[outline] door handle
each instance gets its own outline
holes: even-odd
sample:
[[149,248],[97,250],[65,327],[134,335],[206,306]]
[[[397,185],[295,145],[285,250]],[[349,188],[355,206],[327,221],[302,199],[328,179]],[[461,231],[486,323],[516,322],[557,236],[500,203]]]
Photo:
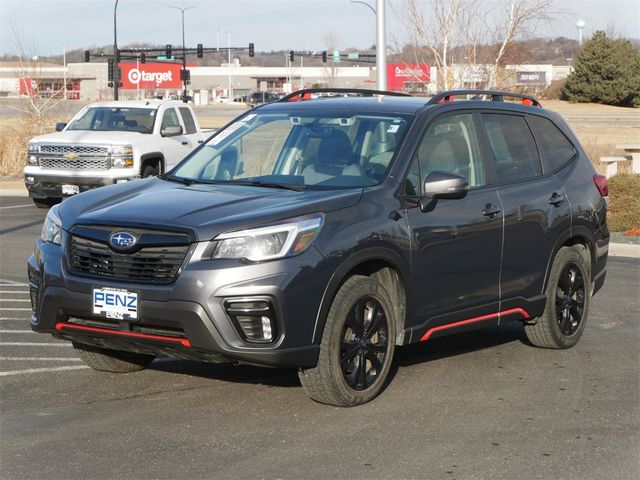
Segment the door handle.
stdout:
[[188,141],[185,141],[181,142],[183,146],[184,144],[185,146],[189,144],[189,142]]
[[556,206],[563,202],[565,199],[565,195],[563,194],[559,194],[555,191],[551,196],[548,201],[549,204]]
[[197,141],[199,142],[197,143],[201,144],[205,141],[202,139],[201,139]]
[[501,212],[501,208],[492,204],[486,204],[484,209],[482,210],[482,214],[490,218],[495,218],[495,216]]

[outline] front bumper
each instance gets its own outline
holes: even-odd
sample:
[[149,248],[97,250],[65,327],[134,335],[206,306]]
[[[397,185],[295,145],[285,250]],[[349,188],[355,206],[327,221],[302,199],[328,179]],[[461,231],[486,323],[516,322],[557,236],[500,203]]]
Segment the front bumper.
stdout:
[[[319,346],[313,344],[313,331],[322,294],[323,270],[323,257],[312,248],[300,256],[261,264],[196,260],[193,255],[176,281],[169,285],[130,284],[94,278],[83,278],[69,273],[62,247],[38,240],[34,254],[28,260],[29,280],[34,311],[30,325],[35,332],[52,333],[56,337],[106,348],[177,358],[186,358],[215,362],[233,361],[266,366],[295,367],[312,367],[317,363]],[[259,344],[248,342],[225,309],[225,301],[258,297],[271,299],[276,315],[278,336],[271,343]],[[97,287],[124,288],[138,293],[138,320],[113,320],[94,316],[92,312],[92,290]],[[313,278],[305,272],[314,271]]]
[[77,185],[79,188],[79,193],[89,190],[125,181],[131,181],[140,178],[133,169],[113,169],[102,171],[84,171],[62,170],[54,172],[37,167],[26,167],[24,170],[24,177],[25,185],[31,198],[41,199],[46,198],[61,198],[64,196],[62,192],[62,185]]

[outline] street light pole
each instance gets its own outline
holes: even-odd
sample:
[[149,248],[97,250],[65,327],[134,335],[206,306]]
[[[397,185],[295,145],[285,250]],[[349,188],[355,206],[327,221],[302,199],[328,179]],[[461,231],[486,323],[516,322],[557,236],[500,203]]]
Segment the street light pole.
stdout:
[[186,104],[188,95],[187,87],[186,68],[186,47],[185,38],[184,15],[185,11],[189,9],[194,9],[194,6],[186,7],[169,6],[169,8],[173,8],[181,11],[182,29],[182,48],[183,52],[182,57],[183,85],[184,89],[183,94],[183,100]]
[[350,0],[350,3],[356,3],[361,4],[367,7],[373,12],[376,17],[376,59],[377,81],[377,88],[380,90],[387,90],[386,62],[386,30],[385,7],[385,0],[377,0],[377,8],[375,8],[365,1],[357,0]]
[[117,73],[118,72],[117,55],[118,48],[117,45],[117,20],[116,15],[118,3],[118,0],[115,0],[114,11],[114,43],[113,52],[114,78],[112,79],[113,83],[113,88],[114,100],[119,100],[118,95],[119,81]]

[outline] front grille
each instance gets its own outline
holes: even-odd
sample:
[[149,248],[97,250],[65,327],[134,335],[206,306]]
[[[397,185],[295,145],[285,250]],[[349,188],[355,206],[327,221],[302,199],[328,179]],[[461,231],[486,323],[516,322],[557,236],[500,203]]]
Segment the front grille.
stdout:
[[39,157],[39,163],[42,168],[59,169],[92,169],[105,170],[109,168],[109,162],[106,157],[102,158],[81,157],[71,160],[60,157]]
[[77,274],[143,282],[168,283],[174,280],[182,264],[189,249],[189,245],[153,247],[145,247],[134,253],[116,253],[103,243],[75,236],[71,236],[69,251],[69,262],[71,271]]
[[40,145],[40,153],[62,155],[71,153],[79,155],[86,155],[107,156],[108,152],[108,147],[96,146],[82,146],[60,145]]

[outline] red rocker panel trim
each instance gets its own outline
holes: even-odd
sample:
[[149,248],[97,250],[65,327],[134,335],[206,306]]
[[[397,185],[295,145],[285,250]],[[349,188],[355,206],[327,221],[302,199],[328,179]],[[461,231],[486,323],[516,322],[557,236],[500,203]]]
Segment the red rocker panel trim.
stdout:
[[143,339],[178,343],[187,348],[191,347],[190,341],[187,339],[177,338],[158,335],[146,334],[131,332],[126,332],[115,330],[71,324],[72,323],[58,323],[55,328],[57,331],[70,330],[89,332],[112,335],[130,337]]

